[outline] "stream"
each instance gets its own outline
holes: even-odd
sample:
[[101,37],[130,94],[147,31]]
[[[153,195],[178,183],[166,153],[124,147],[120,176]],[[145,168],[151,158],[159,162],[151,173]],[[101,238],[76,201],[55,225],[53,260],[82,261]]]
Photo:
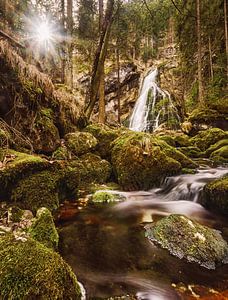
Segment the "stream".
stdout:
[[181,299],[173,287],[174,284],[182,283],[186,285],[195,284],[218,288],[224,283],[227,289],[228,271],[228,265],[224,265],[214,270],[209,270],[192,263],[181,260],[171,255],[165,250],[161,249],[150,242],[145,236],[144,226],[149,222],[153,222],[163,217],[173,213],[183,214],[205,225],[221,230],[224,238],[228,241],[228,222],[225,217],[209,212],[198,203],[204,184],[228,173],[228,168],[217,168],[201,167],[195,175],[183,175],[167,178],[161,187],[147,191],[127,192],[119,192],[125,197],[124,201],[118,203],[90,204],[83,207],[78,206],[78,212],[71,220],[60,221],[58,225],[60,236],[60,253],[73,269],[79,280],[85,286],[87,299],[96,299],[124,295],[124,299],[131,299],[127,295],[134,295],[134,299],[163,300]]

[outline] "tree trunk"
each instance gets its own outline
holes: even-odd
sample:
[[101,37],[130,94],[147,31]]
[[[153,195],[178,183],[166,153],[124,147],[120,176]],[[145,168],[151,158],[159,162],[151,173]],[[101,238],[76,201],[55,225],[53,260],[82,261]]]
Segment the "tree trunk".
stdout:
[[89,119],[92,113],[94,106],[96,102],[99,88],[100,84],[100,81],[105,60],[108,46],[109,39],[113,18],[114,0],[109,0],[108,2],[104,20],[102,28],[102,34],[100,35],[100,39],[98,47],[96,52],[94,61],[91,81],[90,92],[90,96],[89,103],[85,109],[85,114],[88,119]]
[[197,49],[198,67],[198,97],[200,105],[203,106],[204,104],[203,87],[202,68],[202,56],[201,37],[201,27],[200,4],[200,0],[196,0],[197,19]]
[[[65,69],[66,65],[65,50],[65,42],[63,42],[62,45],[62,51],[61,68],[61,81],[64,85],[65,81]],[[61,22],[63,34],[65,33],[65,0],[61,0]]]
[[209,35],[209,45],[208,43],[209,49],[209,56],[210,66],[211,80],[213,81],[214,76],[213,71],[213,66],[212,55],[211,42],[211,38]]
[[70,41],[69,39],[68,46],[68,83],[71,88],[73,88],[73,45],[72,41],[73,27],[73,7],[72,0],[67,0],[67,31]]
[[[228,81],[228,35],[227,20],[227,0],[224,0],[224,17],[225,33],[225,39],[226,51],[227,67],[227,83]],[[227,84],[228,86],[228,83]]]

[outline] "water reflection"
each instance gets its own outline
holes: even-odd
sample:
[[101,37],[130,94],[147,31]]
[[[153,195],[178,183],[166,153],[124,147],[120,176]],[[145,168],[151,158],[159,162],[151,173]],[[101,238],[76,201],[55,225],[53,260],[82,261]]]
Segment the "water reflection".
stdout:
[[[73,221],[60,224],[60,247],[62,255],[72,267],[85,287],[89,299],[96,297],[104,298],[114,295],[134,295],[138,299],[151,299],[155,300],[164,299],[180,299],[171,283],[200,284],[216,287],[228,279],[228,266],[223,266],[215,270],[207,270],[195,264],[191,264],[172,256],[166,251],[155,246],[145,238],[144,229],[145,223],[155,221],[163,216],[172,213],[184,214],[216,228],[223,229],[228,227],[226,219],[209,212],[198,203],[190,201],[192,193],[196,193],[198,199],[200,191],[208,180],[227,173],[228,169],[202,170],[196,175],[182,175],[168,179],[160,189],[156,189],[146,192],[123,193],[127,200],[118,204],[91,205],[83,209],[80,213],[76,215]],[[188,186],[189,199],[186,195],[186,186]],[[186,198],[182,199],[183,194]]]

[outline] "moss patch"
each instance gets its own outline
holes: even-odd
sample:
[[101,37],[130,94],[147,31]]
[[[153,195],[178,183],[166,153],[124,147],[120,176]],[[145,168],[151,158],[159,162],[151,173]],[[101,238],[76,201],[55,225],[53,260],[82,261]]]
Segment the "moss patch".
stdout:
[[97,144],[97,139],[91,134],[87,132],[76,132],[74,133],[69,133],[64,137],[66,141],[66,145],[69,150],[70,151],[77,156],[79,156],[87,153],[94,149]]
[[191,262],[195,262],[208,269],[215,269],[217,265],[224,263],[228,263],[228,245],[219,232],[213,229],[209,228],[191,220],[184,216],[180,215],[171,215],[162,219],[154,225],[146,226],[146,236],[151,240],[156,242],[163,248],[167,249],[171,254],[180,258],[184,258]]
[[57,249],[58,248],[58,244],[59,238],[57,230],[56,230],[52,215],[50,211],[46,208],[42,208],[38,209],[36,216],[28,232],[31,237],[44,245],[49,248]]
[[11,234],[0,237],[0,296],[4,299],[80,299],[80,289],[75,276],[70,268],[58,254],[47,248],[38,242],[30,238],[24,241],[18,240],[12,235]]

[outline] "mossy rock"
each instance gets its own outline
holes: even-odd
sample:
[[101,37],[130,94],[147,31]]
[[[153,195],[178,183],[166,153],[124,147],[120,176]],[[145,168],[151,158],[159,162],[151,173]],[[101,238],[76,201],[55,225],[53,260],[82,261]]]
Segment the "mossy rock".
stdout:
[[228,263],[228,246],[226,242],[218,231],[202,225],[182,215],[171,215],[162,219],[155,224],[149,225],[146,226],[146,236],[152,241],[158,244],[163,248],[168,250],[173,255],[181,259],[184,258],[190,262],[194,262],[208,269],[215,269],[219,264]]
[[74,155],[79,156],[80,156],[89,152],[94,149],[97,144],[97,140],[93,135],[88,132],[76,132],[72,133],[69,133],[64,137],[66,141],[66,145],[69,151],[71,151]]
[[94,203],[112,203],[119,202],[125,200],[125,198],[124,196],[117,193],[112,193],[108,191],[98,191],[94,193],[91,198],[90,201]]
[[225,177],[221,178],[220,178],[213,181],[205,185],[204,189],[203,190],[203,196],[201,199],[202,204],[209,209],[213,211],[217,211],[223,214],[228,214],[228,176]]
[[36,155],[31,155],[23,153],[7,149],[9,150],[4,150],[0,151],[0,153],[2,152],[4,157],[7,158],[7,163],[4,168],[0,169],[0,188],[1,192],[0,199],[5,200],[10,198],[12,188],[16,185],[18,181],[33,173],[47,169],[53,168],[53,165],[46,160]]
[[165,154],[161,146],[162,143],[163,148],[173,148],[163,141],[159,141],[150,134],[135,132],[131,132],[122,135],[114,141],[112,153],[112,163],[119,183],[123,188],[125,190],[129,190],[148,189],[160,183],[161,179],[168,175],[177,174],[181,169],[181,164],[176,160]]
[[9,145],[10,143],[11,138],[9,133],[0,128],[0,147],[4,147]]
[[38,208],[45,206],[52,211],[59,207],[58,184],[60,178],[57,174],[56,177],[53,172],[47,171],[42,171],[22,179],[12,188],[11,198],[10,200],[15,203],[20,207],[24,209],[28,209],[32,211],[32,212],[36,212]]
[[81,292],[76,278],[71,269],[57,253],[38,242],[30,238],[24,240],[16,239],[12,234],[8,234],[0,237],[0,298],[5,299],[54,299],[58,300],[69,299],[81,299]]
[[85,128],[85,132],[86,131],[94,135],[98,141],[98,143],[95,148],[99,153],[101,157],[109,160],[111,155],[112,143],[120,134],[120,130],[118,129],[113,129],[107,126],[108,125],[98,124],[91,124]]
[[203,108],[205,109],[196,108],[198,109],[193,110],[190,115],[188,119],[188,121],[192,122],[193,123],[199,124],[200,123],[210,124],[214,122],[220,118],[221,118],[222,115],[216,110],[208,108]]
[[99,156],[91,153],[87,153],[76,160],[72,160],[69,164],[72,169],[75,169],[79,171],[80,177],[80,184],[81,186],[86,185],[92,183],[104,183],[108,181],[110,177],[112,170],[112,168],[109,162],[103,159]]
[[219,149],[224,146],[228,146],[228,138],[220,140],[219,141],[212,145],[207,149],[205,154],[206,154],[207,157],[209,157],[213,152],[218,150]]
[[191,142],[202,151],[206,151],[211,145],[213,145],[219,141],[223,139],[227,139],[228,137],[228,133],[218,128],[212,128],[207,130],[199,132],[195,137],[191,138]]
[[58,147],[55,151],[54,151],[52,155],[52,159],[57,160],[68,160],[70,157],[69,151],[68,151],[67,147],[63,146]]
[[54,151],[55,151],[59,144],[60,138],[58,130],[54,123],[54,115],[53,111],[49,108],[44,108],[38,112],[34,127],[32,134],[31,140],[33,141],[33,146],[35,151],[40,152],[50,153]]
[[198,147],[194,146],[191,146],[187,147],[181,147],[177,149],[184,154],[186,156],[192,158],[200,158],[204,156],[204,153],[202,152],[201,151]]
[[164,141],[169,145],[173,147],[177,146],[176,145],[174,138],[175,137],[173,137],[169,135],[162,135],[158,137],[160,140]]
[[177,134],[174,136],[175,146],[178,147],[186,147],[191,146],[191,144],[189,136],[185,134]]
[[50,248],[57,249],[58,247],[59,236],[55,226],[55,224],[51,213],[47,208],[43,207],[37,210],[36,217],[33,221],[31,226],[28,231],[29,235],[35,240],[41,243],[47,247]]
[[221,163],[219,162],[224,163],[228,163],[228,145],[225,145],[220,148],[212,152],[210,156],[210,159],[216,162]]

